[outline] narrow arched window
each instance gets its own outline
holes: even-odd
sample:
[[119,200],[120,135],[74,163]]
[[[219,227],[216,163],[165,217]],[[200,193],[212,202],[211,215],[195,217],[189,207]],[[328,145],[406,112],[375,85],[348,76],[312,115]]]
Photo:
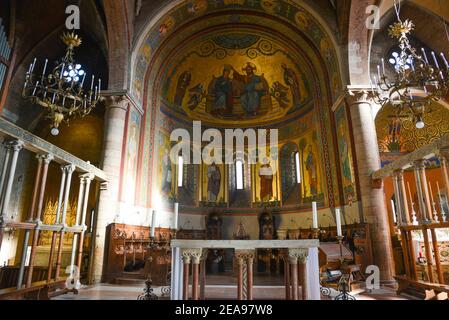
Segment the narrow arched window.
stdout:
[[301,169],[300,160],[300,156],[299,152],[297,152],[295,153],[295,157],[296,173],[297,183],[300,184],[302,180]]
[[244,174],[243,163],[241,160],[237,160],[235,164],[236,168],[236,189],[239,190],[243,190],[244,188]]

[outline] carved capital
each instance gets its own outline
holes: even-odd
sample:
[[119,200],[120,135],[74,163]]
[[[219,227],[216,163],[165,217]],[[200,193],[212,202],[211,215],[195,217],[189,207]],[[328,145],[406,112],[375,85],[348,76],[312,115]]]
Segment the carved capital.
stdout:
[[117,108],[122,109],[127,112],[130,102],[127,96],[125,95],[108,95],[110,96],[105,96],[104,98],[106,109]]
[[63,169],[66,173],[67,174],[71,174],[76,170],[76,166],[72,164],[67,165],[63,166],[62,167],[62,171]]
[[414,165],[415,170],[425,170],[426,168],[426,160],[422,159],[419,159],[421,160],[414,161],[413,165]]
[[190,249],[182,249],[181,252],[182,259],[184,262],[184,264],[190,264],[190,262],[193,262],[193,264],[199,264],[201,260],[202,254],[202,250],[201,248],[197,249],[192,249],[188,248]]
[[79,176],[81,184],[82,183],[87,183],[91,184],[90,183],[95,177],[95,175],[91,173],[84,173],[86,174],[82,174]]
[[255,250],[235,250],[235,255],[234,253],[235,258],[239,264],[242,263],[251,263],[253,262],[255,258],[256,252]]
[[297,264],[298,262],[302,264],[306,263],[308,258],[308,249],[289,249],[288,252],[288,257],[291,265],[292,264]]
[[24,142],[19,140],[15,140],[13,141],[7,141],[5,144],[5,148],[9,150],[11,150],[15,152],[19,152],[24,146]]
[[349,105],[366,104],[370,104],[374,103],[374,98],[375,96],[369,88],[348,87],[346,91],[346,100]]

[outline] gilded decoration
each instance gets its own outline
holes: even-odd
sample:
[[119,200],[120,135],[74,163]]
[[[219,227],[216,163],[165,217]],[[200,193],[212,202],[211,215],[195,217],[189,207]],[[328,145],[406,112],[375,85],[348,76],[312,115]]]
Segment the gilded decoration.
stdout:
[[[234,22],[248,23],[247,19],[251,19],[260,24],[260,17],[250,15],[252,10],[255,13],[260,12],[264,12],[285,20],[304,32],[304,36],[309,38],[318,50],[322,52],[331,77],[339,73],[338,60],[331,40],[318,21],[308,12],[293,1],[285,0],[270,0],[256,1],[234,0],[225,1],[205,0],[190,0],[183,3],[173,9],[164,17],[148,32],[146,37],[141,43],[135,59],[133,70],[132,94],[140,104],[143,100],[144,82],[144,78],[152,55],[159,47],[166,38],[193,20],[211,13],[229,10],[231,8],[236,11],[245,10],[245,16],[236,14],[228,16],[228,22]],[[337,88],[332,92],[339,92],[341,87],[339,80],[338,83],[332,83]],[[212,20],[208,19],[207,27],[212,27]],[[242,65],[234,66],[236,70],[241,71]],[[334,93],[334,99],[337,97],[338,93]]]
[[388,105],[381,109],[376,118],[376,124],[379,146],[381,153],[407,153],[412,152],[422,147],[431,143],[449,132],[449,110],[434,102],[429,109],[431,111],[424,115],[424,121],[426,125],[423,129],[417,129],[412,118],[405,118],[397,119],[391,116],[395,114],[392,107]]
[[277,120],[304,110],[311,101],[310,86],[301,67],[296,64],[294,58],[278,44],[273,41],[258,35],[247,33],[225,33],[204,41],[179,58],[177,63],[169,72],[165,83],[163,104],[171,110],[175,110],[191,119],[198,119],[208,123],[228,125],[237,124],[246,125]]

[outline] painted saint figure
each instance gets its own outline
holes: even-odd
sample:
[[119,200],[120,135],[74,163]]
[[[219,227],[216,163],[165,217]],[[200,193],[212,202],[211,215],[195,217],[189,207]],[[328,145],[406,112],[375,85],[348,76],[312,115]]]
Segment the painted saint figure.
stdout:
[[313,151],[312,145],[309,145],[308,149],[308,153],[306,159],[306,169],[308,173],[309,182],[310,186],[310,194],[313,196],[317,195],[318,190],[317,189],[318,182],[317,171],[317,164],[315,155]]
[[269,93],[269,87],[267,82],[263,75],[261,76],[256,75],[257,68],[252,62],[248,62],[246,66],[242,69],[247,75],[243,75],[239,73],[233,68],[233,80],[239,84],[241,88],[240,99],[241,105],[245,112],[247,116],[256,116],[262,105],[262,98]]
[[340,135],[338,143],[339,143],[340,158],[341,158],[343,178],[343,186],[346,187],[351,186],[352,182],[351,162],[350,158],[349,149],[349,145],[347,140],[346,127],[344,122],[340,120],[339,127],[339,135]]
[[223,115],[232,115],[233,109],[233,94],[232,85],[231,72],[233,68],[229,65],[225,65],[221,76],[213,79],[209,86],[209,93],[213,98],[212,104],[210,102],[207,111],[214,116]]
[[282,67],[284,71],[284,80],[286,85],[289,86],[292,94],[293,102],[293,107],[298,107],[303,99],[303,95],[301,91],[301,85],[297,75],[293,69],[289,68],[286,64],[282,64]]
[[260,193],[260,198],[262,202],[269,201],[270,201],[273,195],[273,171],[267,159],[265,159],[263,163],[265,163],[260,167],[259,172],[259,174],[261,186]]
[[221,175],[219,167],[214,163],[208,168],[207,176],[208,178],[208,200],[211,202],[216,202],[220,191],[221,181]]
[[173,103],[177,106],[182,106],[183,101],[185,97],[188,87],[190,84],[192,79],[192,75],[190,71],[184,71],[180,76],[178,80],[177,87]]
[[168,196],[171,190],[172,184],[172,172],[171,161],[169,155],[169,151],[166,147],[165,149],[164,156],[163,155],[162,162],[162,193]]

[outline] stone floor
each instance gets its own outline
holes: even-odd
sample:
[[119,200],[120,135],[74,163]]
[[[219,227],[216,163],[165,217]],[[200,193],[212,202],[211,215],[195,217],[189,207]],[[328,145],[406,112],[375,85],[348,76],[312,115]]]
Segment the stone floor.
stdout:
[[[136,300],[139,295],[143,293],[143,283],[140,285],[120,285],[102,284],[81,288],[79,295],[69,294],[55,298],[55,300]],[[208,299],[213,300],[219,299],[224,300],[231,300],[235,299],[237,290],[235,277],[223,275],[221,276],[208,276],[205,290],[205,294]],[[285,292],[282,283],[282,277],[257,275],[254,281],[254,288],[253,292],[255,300],[270,300],[283,299]],[[403,296],[397,296],[395,290],[391,288],[386,287],[370,292],[354,292],[353,294],[357,300],[410,300],[414,298]],[[155,288],[155,293],[161,297],[161,288]],[[169,299],[167,297],[162,299]]]

